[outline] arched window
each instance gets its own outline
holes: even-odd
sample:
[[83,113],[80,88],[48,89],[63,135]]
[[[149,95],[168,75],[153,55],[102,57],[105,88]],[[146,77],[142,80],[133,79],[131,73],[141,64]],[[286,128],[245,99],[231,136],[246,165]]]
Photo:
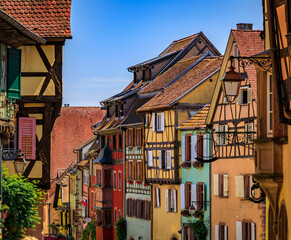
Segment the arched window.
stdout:
[[284,202],[281,206],[279,216],[279,239],[282,240],[288,240],[288,222],[286,208]]

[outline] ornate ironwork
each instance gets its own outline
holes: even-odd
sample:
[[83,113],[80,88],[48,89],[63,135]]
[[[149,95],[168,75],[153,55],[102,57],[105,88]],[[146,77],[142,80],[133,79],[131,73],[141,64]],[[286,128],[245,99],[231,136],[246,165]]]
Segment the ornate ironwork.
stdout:
[[13,100],[9,99],[4,96],[0,96],[0,119],[8,120],[13,118],[14,117],[17,110],[17,105],[15,104],[15,100]]
[[238,64],[239,67],[243,69],[243,72],[245,72],[245,67],[255,64],[269,72],[271,72],[270,70],[272,66],[272,62],[270,57],[238,57],[230,56],[229,58],[231,61],[236,60],[237,60]]
[[2,154],[3,160],[8,161],[12,161],[16,160],[19,156],[22,156],[21,151],[22,150],[3,150]]
[[[251,197],[249,197],[249,200],[255,203],[260,203],[265,201],[265,197],[266,197],[264,192],[257,181],[254,180],[254,177],[253,180],[253,186],[251,188]],[[260,196],[258,197],[255,196],[255,192],[258,188],[260,191]]]

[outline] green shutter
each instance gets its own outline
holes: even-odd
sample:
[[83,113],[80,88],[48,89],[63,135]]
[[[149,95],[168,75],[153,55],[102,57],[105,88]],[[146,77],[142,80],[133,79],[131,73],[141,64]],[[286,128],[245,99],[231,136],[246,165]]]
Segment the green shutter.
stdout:
[[21,50],[18,49],[8,48],[8,52],[7,81],[7,97],[10,99],[21,99],[21,90],[20,92],[21,84]]

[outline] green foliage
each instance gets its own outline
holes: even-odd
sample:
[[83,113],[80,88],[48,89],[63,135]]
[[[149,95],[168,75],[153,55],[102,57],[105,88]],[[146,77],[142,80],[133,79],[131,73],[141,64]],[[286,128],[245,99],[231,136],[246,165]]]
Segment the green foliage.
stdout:
[[91,235],[91,239],[96,239],[96,225],[95,221],[90,221],[92,222],[89,222],[84,230],[83,229],[82,236],[82,240],[89,240],[90,233]]
[[126,221],[122,216],[116,224],[116,235],[118,239],[119,240],[125,240],[126,238],[127,233],[126,230]]
[[28,179],[14,175],[8,175],[8,172],[3,168],[2,188],[3,200],[3,206],[1,210],[6,213],[6,217],[4,223],[3,238],[11,240],[17,240],[25,237],[25,234],[28,229],[35,229],[37,223],[38,225],[40,218],[38,215],[38,206],[43,199],[43,194],[40,189],[36,188],[36,182],[32,183],[28,181]]
[[208,231],[206,226],[203,220],[204,219],[198,219],[198,220],[193,222],[189,224],[190,227],[194,229],[194,233],[197,239],[198,240],[206,240],[207,235]]

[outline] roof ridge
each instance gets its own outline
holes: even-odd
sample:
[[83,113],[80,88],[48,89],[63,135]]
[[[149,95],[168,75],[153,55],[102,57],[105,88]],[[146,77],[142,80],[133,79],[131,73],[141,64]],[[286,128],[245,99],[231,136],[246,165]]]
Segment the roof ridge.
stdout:
[[195,34],[190,35],[186,37],[184,37],[180,39],[174,40],[172,43],[180,41],[183,41],[189,38],[193,37],[199,33],[195,33]]

